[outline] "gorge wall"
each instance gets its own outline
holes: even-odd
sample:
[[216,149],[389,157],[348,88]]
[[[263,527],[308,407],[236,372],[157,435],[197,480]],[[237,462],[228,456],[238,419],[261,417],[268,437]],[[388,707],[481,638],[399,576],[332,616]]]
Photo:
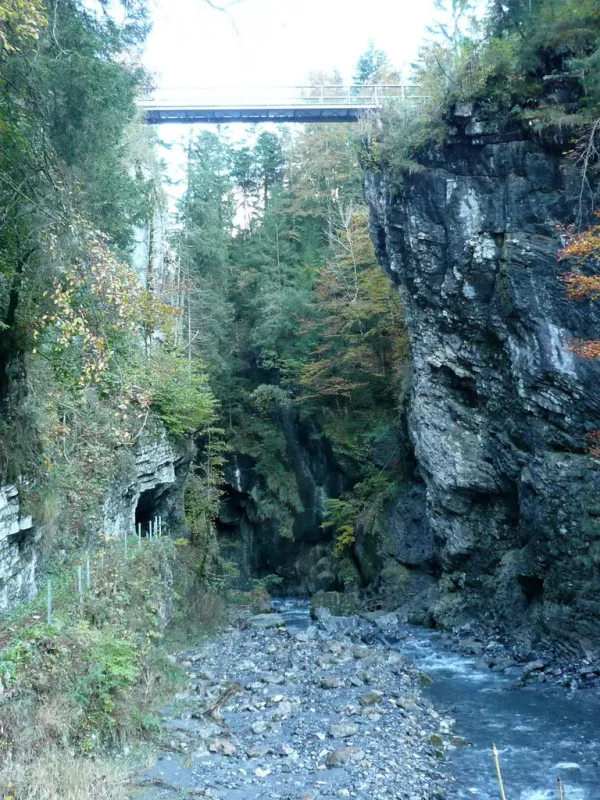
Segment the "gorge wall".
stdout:
[[38,547],[39,533],[36,529],[31,516],[22,513],[18,487],[14,484],[0,485],[0,612],[5,612],[20,602],[31,600],[37,591],[36,580],[36,570],[38,559]]
[[409,414],[409,431],[418,465],[413,497],[423,496],[422,516],[413,510],[419,526],[400,525],[399,560],[406,551],[437,571],[437,588],[424,599],[435,622],[448,627],[472,619],[532,636],[547,635],[580,642],[598,638],[600,630],[600,465],[587,454],[587,434],[600,428],[599,365],[576,358],[568,347],[571,339],[598,338],[600,309],[593,304],[568,301],[559,277],[567,268],[556,261],[562,243],[557,225],[573,223],[581,182],[559,136],[542,139],[515,122],[487,116],[467,105],[454,107],[446,146],[421,154],[419,169],[405,176],[400,188],[384,170],[366,175],[366,195],[372,211],[372,233],[381,265],[398,286],[405,305],[410,336],[414,379]]
[[194,452],[192,443],[184,439],[177,447],[164,432],[140,443],[135,449],[128,465],[114,480],[103,505],[102,516],[102,530],[108,536],[133,535],[137,525],[141,523],[143,535],[147,535],[150,524],[159,515],[162,519],[165,533],[180,529],[184,522],[184,490]]
[[357,585],[361,581],[356,566],[347,559],[332,558],[333,538],[331,530],[322,527],[326,516],[328,498],[338,497],[352,485],[353,476],[345,472],[335,457],[331,445],[312,423],[300,421],[291,409],[283,409],[279,415],[278,422],[284,436],[288,458],[289,478],[300,505],[294,510],[291,530],[283,535],[280,520],[268,511],[274,507],[268,501],[271,495],[265,476],[261,474],[254,459],[241,453],[231,453],[224,471],[224,492],[217,521],[221,553],[237,565],[242,585],[250,579],[277,575],[281,581],[279,591],[304,594],[326,589],[343,589],[345,584]]
[[[184,528],[184,489],[194,451],[193,445],[187,441],[175,446],[163,433],[139,444],[131,455],[130,463],[113,480],[102,507],[100,532],[107,536],[133,535],[137,522],[142,523],[143,535],[147,535],[149,522],[159,515],[163,518],[163,533],[172,534]],[[43,552],[42,541],[44,527],[23,510],[18,486],[14,484],[0,485],[0,613],[8,612],[20,603],[32,600],[38,592],[39,568],[48,551]],[[88,543],[96,544],[97,531],[89,531]],[[81,534],[85,534],[90,520],[81,519]]]

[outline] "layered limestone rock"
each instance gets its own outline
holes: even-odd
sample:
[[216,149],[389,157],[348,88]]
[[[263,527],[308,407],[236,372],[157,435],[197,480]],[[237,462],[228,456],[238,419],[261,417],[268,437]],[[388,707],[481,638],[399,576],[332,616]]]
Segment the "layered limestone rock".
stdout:
[[[189,445],[188,450],[178,449],[164,435],[138,447],[133,454],[131,463],[114,483],[105,500],[101,530],[108,536],[121,536],[125,530],[132,535],[136,522],[141,522],[146,533],[149,521],[159,514],[163,520],[163,531],[170,534],[183,524],[183,491],[193,454],[193,447]],[[14,485],[0,485],[0,613],[6,612],[20,603],[31,600],[37,592],[37,572],[39,564],[41,530],[35,525],[31,516],[23,515],[21,511],[18,486]]]
[[21,513],[18,488],[14,485],[0,486],[0,612],[5,612],[20,602],[31,600],[35,596],[37,589],[36,583],[37,547],[38,534],[34,526],[31,516],[23,516]]
[[105,500],[102,517],[102,532],[109,536],[118,536],[126,532],[130,534],[134,533],[136,524],[141,523],[145,535],[151,520],[161,515],[166,530],[172,530],[182,524],[184,515],[183,504],[183,493],[193,453],[191,444],[187,451],[179,450],[164,434],[138,446],[133,453],[132,462],[115,481]]
[[372,231],[380,262],[401,291],[410,332],[414,380],[409,415],[409,429],[418,465],[418,478],[409,502],[396,509],[397,558],[408,566],[431,565],[440,572],[439,595],[432,605],[434,620],[449,626],[474,616],[507,628],[581,638],[600,638],[600,467],[587,453],[589,432],[600,429],[600,365],[576,358],[568,346],[572,339],[598,338],[600,315],[598,304],[567,301],[559,276],[567,269],[556,260],[561,241],[559,225],[574,221],[581,183],[559,140],[541,141],[518,124],[485,117],[469,106],[455,107],[447,146],[420,157],[421,169],[405,177],[400,188],[384,173],[368,173],[365,186],[372,211]]

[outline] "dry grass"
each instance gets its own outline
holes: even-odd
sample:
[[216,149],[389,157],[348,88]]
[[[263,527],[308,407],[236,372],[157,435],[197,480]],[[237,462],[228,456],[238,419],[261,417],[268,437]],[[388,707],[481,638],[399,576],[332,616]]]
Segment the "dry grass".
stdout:
[[112,760],[94,759],[71,755],[63,749],[50,749],[26,761],[14,760],[8,757],[0,769],[0,791],[3,797],[18,800],[124,800],[127,796],[127,786],[130,782],[131,772],[127,765]]
[[[7,700],[0,705],[0,799],[5,800],[125,800],[137,792],[131,781],[134,765],[108,755],[116,746],[127,743],[140,755],[161,730],[155,709],[181,687],[182,672],[167,654],[164,641],[159,647],[162,618],[157,612],[158,605],[169,603],[173,560],[172,544],[159,542],[135,552],[105,564],[85,602],[74,609],[70,603],[57,604],[53,626],[46,626],[43,613],[30,614],[12,621],[3,646],[0,637],[0,672],[6,673]],[[197,554],[191,551],[185,555],[175,613],[189,637],[205,636],[224,617],[223,599],[203,589],[197,578]]]
[[196,599],[193,604],[192,613],[193,618],[196,624],[209,626],[218,624],[223,621],[225,614],[225,603],[222,597],[216,594],[209,592],[202,592]]
[[34,728],[38,742],[42,747],[55,744],[66,745],[69,740],[78,712],[75,704],[68,695],[55,695],[40,703],[35,709],[34,716]]

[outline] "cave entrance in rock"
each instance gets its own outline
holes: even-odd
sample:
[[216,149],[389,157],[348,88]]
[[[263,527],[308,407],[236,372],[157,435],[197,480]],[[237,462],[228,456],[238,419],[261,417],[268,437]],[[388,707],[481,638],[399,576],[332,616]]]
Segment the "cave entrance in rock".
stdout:
[[162,484],[141,493],[138,499],[135,512],[135,525],[137,530],[138,524],[141,524],[142,536],[147,536],[149,532],[151,523],[158,517],[162,517],[163,522],[163,526],[167,523],[169,514],[168,496],[169,492],[169,486]]
[[543,598],[544,588],[544,579],[534,576],[518,575],[518,582],[527,602],[528,606],[535,602],[541,602]]

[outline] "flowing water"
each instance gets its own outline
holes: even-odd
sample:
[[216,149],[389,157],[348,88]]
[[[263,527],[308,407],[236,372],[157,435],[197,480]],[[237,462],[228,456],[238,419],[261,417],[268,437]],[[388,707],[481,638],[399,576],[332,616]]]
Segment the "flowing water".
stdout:
[[[500,796],[490,748],[493,742],[499,749],[507,800],[558,800],[557,778],[561,776],[564,786],[564,800],[600,800],[600,699],[594,690],[569,693],[567,689],[539,684],[513,689],[520,669],[500,674],[476,666],[476,659],[446,651],[440,633],[407,626],[402,629],[403,639],[394,647],[414,660],[433,680],[433,686],[426,691],[438,710],[457,720],[456,733],[471,742],[473,746],[459,747],[450,754],[455,780],[448,800],[498,800]],[[285,600],[278,603],[278,611],[284,614],[288,625],[302,627],[309,625],[308,602]]]

